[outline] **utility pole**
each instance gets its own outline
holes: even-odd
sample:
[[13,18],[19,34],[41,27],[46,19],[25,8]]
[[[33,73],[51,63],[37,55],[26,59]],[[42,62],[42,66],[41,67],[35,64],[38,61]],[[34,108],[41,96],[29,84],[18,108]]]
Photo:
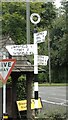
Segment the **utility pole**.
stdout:
[[48,50],[49,62],[49,82],[51,85],[51,62],[50,49],[50,41],[49,30],[48,31]]
[[[26,77],[26,85],[27,99],[27,120],[30,120],[32,117],[31,107],[31,103],[32,91],[31,92],[32,86],[32,79],[31,81],[29,76],[32,76],[28,73]],[[27,40],[27,44],[30,44],[30,0],[26,0],[26,32]]]
[[26,0],[26,25],[27,33],[26,31],[27,35],[27,44],[30,44],[30,0]]

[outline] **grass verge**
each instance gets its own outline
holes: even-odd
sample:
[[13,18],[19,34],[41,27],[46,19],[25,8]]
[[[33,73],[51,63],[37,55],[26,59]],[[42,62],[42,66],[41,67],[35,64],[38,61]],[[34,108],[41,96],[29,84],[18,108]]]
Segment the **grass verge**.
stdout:
[[52,84],[47,83],[43,83],[38,85],[40,86],[38,87],[45,86],[68,86],[68,83],[50,83]]

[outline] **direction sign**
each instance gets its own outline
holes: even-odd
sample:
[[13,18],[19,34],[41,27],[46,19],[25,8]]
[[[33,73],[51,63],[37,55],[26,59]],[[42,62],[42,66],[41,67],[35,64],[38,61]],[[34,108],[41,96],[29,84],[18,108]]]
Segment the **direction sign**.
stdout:
[[49,58],[48,56],[40,55],[38,55],[38,65],[42,65],[46,66],[47,64],[47,62]]
[[6,48],[11,55],[14,56],[21,56],[34,54],[34,44],[28,44],[24,45],[7,45]]
[[45,41],[45,36],[47,35],[47,31],[41,31],[43,32],[34,33],[34,43],[40,43]]
[[0,60],[0,81],[1,79],[3,83],[6,83],[11,72],[16,62],[16,60],[14,59],[2,59],[4,60]]

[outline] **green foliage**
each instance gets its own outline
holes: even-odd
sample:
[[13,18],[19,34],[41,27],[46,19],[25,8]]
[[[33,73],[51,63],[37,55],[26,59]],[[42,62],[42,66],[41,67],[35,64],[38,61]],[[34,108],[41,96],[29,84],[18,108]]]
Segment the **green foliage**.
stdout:
[[[42,3],[44,2],[39,2],[32,3],[31,1],[30,6],[30,14],[34,13],[38,13],[41,17],[41,21],[40,22],[37,26],[37,30],[40,32],[41,31],[48,30],[49,28],[50,34],[50,44],[51,60],[52,78],[53,78],[52,81],[57,82],[57,76],[59,76],[60,76],[58,72],[58,75],[57,75],[56,70],[57,72],[58,68],[63,69],[63,67],[68,59],[66,56],[66,53],[68,57],[68,54],[66,51],[68,51],[68,42],[66,42],[67,40],[68,35],[67,34],[68,19],[67,14],[68,8],[68,4],[65,4],[68,2],[64,2],[62,8],[58,9],[60,10],[58,11],[52,2]],[[9,4],[5,2],[6,3],[2,3],[2,31],[3,35],[8,35],[14,40],[16,44],[25,44],[27,43],[26,38],[26,3],[24,2],[21,3],[17,2],[10,2]],[[48,55],[48,40],[47,42],[48,37],[46,35],[46,39],[45,43],[38,44],[38,51],[39,55],[43,53],[43,55]],[[44,68],[47,69],[47,73],[42,73],[42,75],[39,74],[39,80],[42,81],[42,80],[45,81],[45,79],[48,79],[48,66]],[[30,32],[31,38],[30,43],[33,43],[34,40],[33,35],[34,26],[31,22],[30,25]],[[60,80],[65,78],[66,77],[62,77],[58,78],[58,82],[60,78]],[[60,71],[62,71],[61,69]],[[63,71],[65,71],[64,69]]]
[[17,100],[21,100],[26,99],[26,82],[25,75],[24,77],[23,75],[19,77],[17,84]]
[[[52,27],[50,35],[51,41],[50,40],[51,54],[51,60],[52,74],[52,78],[54,82],[64,82],[62,81],[67,82],[65,81],[66,79],[66,70],[65,66],[66,62],[66,40],[67,42],[66,37],[66,29],[65,16],[65,12],[62,14],[61,12],[60,16],[57,17],[53,24],[53,29]],[[62,74],[63,72],[64,74],[65,75]]]
[[51,112],[52,111],[48,111],[48,113],[44,113],[42,116],[41,113],[37,116],[39,117],[35,119],[37,120],[67,120],[67,116],[66,113],[62,113],[57,111]]
[[7,81],[7,85],[11,86],[12,84],[12,79],[10,75]]
[[11,3],[11,1],[8,5],[8,3],[3,3],[2,6],[2,17],[3,15],[2,22],[2,31],[4,35],[8,35],[14,40],[16,44],[21,44],[26,42],[26,27],[25,16],[26,16],[25,12],[26,14],[25,3],[17,3],[19,2],[15,3]]
[[53,20],[56,18],[56,9],[55,9],[53,4],[50,2],[46,3],[43,3],[42,8],[43,8],[43,12],[41,14],[42,22],[42,26],[46,27],[44,26],[48,27],[47,28],[52,25]]
[[46,77],[44,73],[39,73],[38,76],[39,83],[43,83],[46,82]]
[[65,120],[66,118],[66,114],[62,115],[61,113],[52,113],[49,117],[50,120]]

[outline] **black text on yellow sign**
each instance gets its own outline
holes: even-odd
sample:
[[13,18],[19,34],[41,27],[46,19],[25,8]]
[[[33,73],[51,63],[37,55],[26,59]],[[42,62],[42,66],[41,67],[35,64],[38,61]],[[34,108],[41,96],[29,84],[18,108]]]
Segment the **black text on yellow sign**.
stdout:
[[[18,111],[23,111],[27,110],[27,100],[23,100],[15,102],[17,103]],[[35,104],[35,99],[31,99],[31,109],[35,109],[35,106],[34,108]],[[42,107],[42,103],[40,98],[38,98],[38,109],[41,109]]]

